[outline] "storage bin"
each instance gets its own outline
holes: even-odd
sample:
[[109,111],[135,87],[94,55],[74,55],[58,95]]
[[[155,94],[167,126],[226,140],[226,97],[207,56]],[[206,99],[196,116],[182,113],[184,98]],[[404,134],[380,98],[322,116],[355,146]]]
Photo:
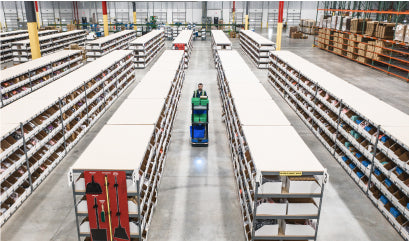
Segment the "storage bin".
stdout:
[[209,100],[207,99],[200,99],[200,105],[205,106],[209,103]]
[[193,105],[196,106],[200,105],[201,103],[201,102],[200,98],[192,98],[191,100]]
[[193,126],[194,130],[192,136],[192,126],[190,126],[190,136],[193,138],[204,138],[205,136],[205,127],[203,126]]

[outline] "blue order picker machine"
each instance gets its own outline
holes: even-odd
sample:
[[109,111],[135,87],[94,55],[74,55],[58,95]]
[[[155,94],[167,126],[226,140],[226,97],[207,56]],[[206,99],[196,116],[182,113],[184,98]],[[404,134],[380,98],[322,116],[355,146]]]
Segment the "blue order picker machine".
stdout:
[[190,130],[191,142],[192,146],[208,146],[208,140],[209,106],[209,101],[207,96],[202,96],[199,98],[192,98],[192,108],[191,123]]

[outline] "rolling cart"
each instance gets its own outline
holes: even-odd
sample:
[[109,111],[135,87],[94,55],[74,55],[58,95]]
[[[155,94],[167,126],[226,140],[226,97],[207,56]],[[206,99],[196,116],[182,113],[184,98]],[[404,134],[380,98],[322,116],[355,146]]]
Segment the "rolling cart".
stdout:
[[190,130],[191,142],[192,146],[208,146],[208,129],[209,107],[209,101],[206,95],[199,98],[192,98],[192,112],[191,119],[192,125],[190,126]]

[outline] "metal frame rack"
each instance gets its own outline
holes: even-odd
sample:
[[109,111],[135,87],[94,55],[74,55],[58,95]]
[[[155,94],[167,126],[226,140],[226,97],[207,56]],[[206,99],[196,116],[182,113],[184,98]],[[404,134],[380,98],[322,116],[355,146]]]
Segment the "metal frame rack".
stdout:
[[409,40],[401,41],[395,41],[396,33],[394,29],[393,40],[380,38],[367,33],[368,23],[365,21],[358,23],[361,30],[357,33],[352,33],[345,27],[347,18],[355,18],[366,19],[371,18],[379,23],[387,21],[396,25],[399,23],[405,23],[405,19],[409,21],[409,3],[400,1],[390,3],[386,2],[358,1],[353,2],[343,1],[336,1],[332,2],[324,1],[317,4],[317,16],[319,11],[323,13],[324,16],[333,15],[334,21],[321,27],[319,36],[314,39],[314,46],[373,68],[409,82]]
[[129,43],[136,38],[136,30],[123,30],[125,31],[118,32],[86,43],[86,50],[87,62],[91,62],[115,50],[126,49],[129,47]]
[[2,32],[0,33],[0,37],[5,37],[10,36],[23,34],[28,33],[28,30],[14,30],[16,31]]
[[[316,240],[324,187],[328,179],[326,171],[294,129],[248,66],[236,51],[218,51],[218,82],[230,144],[231,153],[243,218],[245,236],[247,240]],[[298,151],[293,153],[294,148]],[[248,95],[249,91],[253,95]]]
[[214,56],[217,54],[217,50],[231,50],[232,48],[232,44],[225,33],[221,30],[211,30],[212,42],[211,41],[212,51],[213,57],[216,62],[217,56]]
[[402,236],[405,240],[409,240],[409,188],[407,184],[409,180],[409,116],[382,101],[292,53],[287,51],[276,51],[271,53],[271,60],[268,77],[272,84],[351,177]]
[[275,50],[275,43],[250,30],[241,30],[239,36],[240,34],[240,46],[243,51],[255,64],[258,68],[263,69],[268,68],[269,58],[269,51]]
[[188,68],[189,61],[190,57],[193,47],[192,41],[193,39],[193,30],[182,30],[172,43],[172,49],[177,50],[184,50],[185,52],[185,58],[184,56],[185,62],[185,68]]
[[[184,68],[183,51],[175,51],[169,50],[164,52],[154,65],[106,124],[73,166],[69,174],[72,187],[78,235],[78,241],[91,236],[91,224],[87,216],[95,214],[88,211],[86,199],[87,195],[85,177],[85,171],[126,172],[126,195],[120,196],[119,200],[128,200],[128,223],[122,223],[123,226],[129,226],[131,240],[146,240],[153,212],[158,196],[158,188],[161,178],[171,137],[171,133],[183,83],[185,77]],[[119,139],[122,144],[117,148],[112,148]],[[111,216],[108,212],[106,219],[113,219],[114,211]],[[162,88],[158,89],[159,84]]]
[[1,189],[1,211],[0,224],[2,225],[38,186],[80,139],[134,80],[134,66],[132,62],[132,51],[119,50],[111,53],[57,80],[1,109],[0,108],[1,122],[1,150],[0,157],[2,171],[0,175]]
[[[61,33],[53,34],[41,37],[39,37],[40,48],[42,56],[61,50],[71,44],[75,44],[75,43],[80,45],[85,44],[86,36],[86,30],[74,30],[70,31]],[[13,59],[14,62],[28,62],[31,58],[31,54],[30,39],[25,40],[12,43]]]
[[[1,63],[4,63],[12,60],[12,51],[11,47],[13,42],[21,41],[29,38],[29,37],[28,33],[20,33],[22,34],[3,36],[1,36],[0,47],[0,57]],[[38,34],[39,36],[43,36],[57,33],[57,30],[45,30],[43,31],[39,31]],[[19,31],[14,31],[17,32]]]
[[1,91],[1,105],[2,107],[50,83],[82,66],[82,54],[80,50],[62,50],[46,56],[3,70],[0,77]]
[[146,34],[131,42],[129,49],[134,51],[134,62],[136,68],[144,68],[148,66],[156,56],[160,56],[160,55],[164,49],[165,43],[164,30],[154,30]]

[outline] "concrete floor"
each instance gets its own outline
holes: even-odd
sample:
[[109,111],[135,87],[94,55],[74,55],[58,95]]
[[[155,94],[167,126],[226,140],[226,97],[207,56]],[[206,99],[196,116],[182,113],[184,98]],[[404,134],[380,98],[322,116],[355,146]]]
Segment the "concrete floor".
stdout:
[[[149,240],[244,240],[238,200],[224,125],[221,121],[221,106],[216,81],[216,75],[210,50],[210,41],[195,41],[189,68],[186,73],[186,77],[172,135],[172,139],[159,192],[158,204],[155,210],[149,234]],[[318,238],[319,241],[367,241],[402,240],[402,239],[331,155],[267,81],[265,70],[258,70],[243,54],[244,58],[300,135],[329,172],[330,180],[325,193]],[[67,184],[66,172],[130,92],[138,84],[135,82],[72,150],[41,185],[3,226],[1,232],[1,239],[9,241],[34,240],[51,240],[55,241],[76,240],[76,231],[71,187]],[[287,39],[286,34],[283,38],[283,49],[288,49],[311,61],[401,110],[409,114],[409,84],[348,60],[318,49],[311,48],[312,39],[304,40]],[[189,143],[190,95],[198,82],[204,82],[210,98],[210,145],[206,148],[192,148]],[[137,70],[137,82],[148,70]],[[271,32],[263,31],[262,35],[275,39]],[[238,39],[233,39],[234,48],[238,49]]]

